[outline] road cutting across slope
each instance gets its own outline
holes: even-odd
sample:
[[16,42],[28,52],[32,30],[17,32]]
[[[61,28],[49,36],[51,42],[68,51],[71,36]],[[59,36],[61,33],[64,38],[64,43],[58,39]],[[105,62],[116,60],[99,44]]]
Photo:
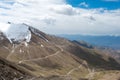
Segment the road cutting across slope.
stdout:
[[76,68],[71,69],[66,75],[68,76],[74,72],[75,71],[79,70],[83,65],[84,64],[86,64],[86,61],[83,61],[82,64],[81,64]]
[[13,54],[15,50],[18,46],[18,45],[13,44],[12,49],[10,53],[6,58],[7,59]]
[[[34,61],[46,59],[50,57],[52,57],[58,55],[59,53],[65,51],[59,46],[57,46],[60,50],[50,55],[40,58],[35,59],[23,60],[19,61],[19,63],[26,62]],[[28,54],[29,54],[29,53],[28,52]]]

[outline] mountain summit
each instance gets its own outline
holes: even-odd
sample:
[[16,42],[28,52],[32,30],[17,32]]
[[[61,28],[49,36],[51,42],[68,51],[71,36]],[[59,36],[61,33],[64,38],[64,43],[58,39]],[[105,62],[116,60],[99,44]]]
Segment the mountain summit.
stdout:
[[1,27],[1,30],[3,33],[11,43],[15,42],[19,42],[23,41],[30,42],[31,37],[31,33],[29,29],[29,27],[24,24],[16,24],[11,23],[7,24],[3,24],[3,26],[2,27],[6,29],[2,29]]
[[[63,38],[57,37],[52,35],[46,34],[32,27],[25,24],[12,24],[14,23],[8,24],[3,24],[3,22],[0,26],[1,33],[0,34],[0,59],[1,57],[4,59],[18,66],[19,68],[33,76],[34,78],[35,76],[34,80],[80,80],[90,80],[98,78],[97,80],[100,80],[105,77],[103,76],[108,76],[109,72],[109,70],[113,70],[114,71],[110,73],[113,74],[115,74],[117,70],[118,71],[118,75],[117,73],[118,76],[120,74],[119,69],[120,71],[120,64],[115,60],[109,56],[102,54],[100,54],[100,52],[81,46],[78,44]],[[120,78],[117,76],[115,76],[116,80]],[[1,75],[5,79],[7,80],[8,79]],[[15,79],[13,78],[12,78],[13,80]],[[104,74],[103,72],[104,70]]]

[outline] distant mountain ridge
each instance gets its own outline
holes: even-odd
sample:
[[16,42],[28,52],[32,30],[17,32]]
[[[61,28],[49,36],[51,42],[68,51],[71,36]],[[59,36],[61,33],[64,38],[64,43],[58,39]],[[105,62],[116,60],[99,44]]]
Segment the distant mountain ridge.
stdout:
[[93,45],[98,46],[104,47],[108,47],[116,49],[120,49],[120,36],[108,36],[110,35],[106,36],[108,35],[104,36],[97,36],[83,35],[68,35],[62,34],[64,35],[57,35],[65,38],[66,38],[70,40],[84,41]]

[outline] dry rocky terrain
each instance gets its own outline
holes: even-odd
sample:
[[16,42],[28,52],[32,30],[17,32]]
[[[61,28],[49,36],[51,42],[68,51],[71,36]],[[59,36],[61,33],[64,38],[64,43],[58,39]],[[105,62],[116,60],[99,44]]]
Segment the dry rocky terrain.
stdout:
[[84,47],[74,43],[68,40],[54,36],[49,35],[42,32],[29,26],[29,30],[31,31],[32,35],[31,41],[28,43],[24,42],[26,41],[19,42],[21,43],[13,42],[15,43],[10,43],[8,39],[1,33],[0,36],[0,54],[1,58],[0,63],[0,80],[46,80],[110,80],[110,78],[113,80],[120,80],[119,73],[120,75],[120,64],[114,59],[108,56],[99,54],[99,52]]

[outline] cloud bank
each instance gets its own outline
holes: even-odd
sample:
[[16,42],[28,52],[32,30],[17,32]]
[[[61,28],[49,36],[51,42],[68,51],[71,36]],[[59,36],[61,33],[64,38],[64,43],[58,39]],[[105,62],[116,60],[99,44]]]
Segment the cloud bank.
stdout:
[[[25,23],[33,26],[41,30],[41,31],[45,31],[46,33],[55,34],[93,34],[98,35],[96,34],[107,35],[120,35],[120,13],[120,9],[114,10],[107,10],[103,8],[93,9],[87,9],[74,7],[66,2],[65,0],[0,0],[0,22],[8,22],[8,21],[16,23]],[[85,7],[85,4],[84,5]]]

